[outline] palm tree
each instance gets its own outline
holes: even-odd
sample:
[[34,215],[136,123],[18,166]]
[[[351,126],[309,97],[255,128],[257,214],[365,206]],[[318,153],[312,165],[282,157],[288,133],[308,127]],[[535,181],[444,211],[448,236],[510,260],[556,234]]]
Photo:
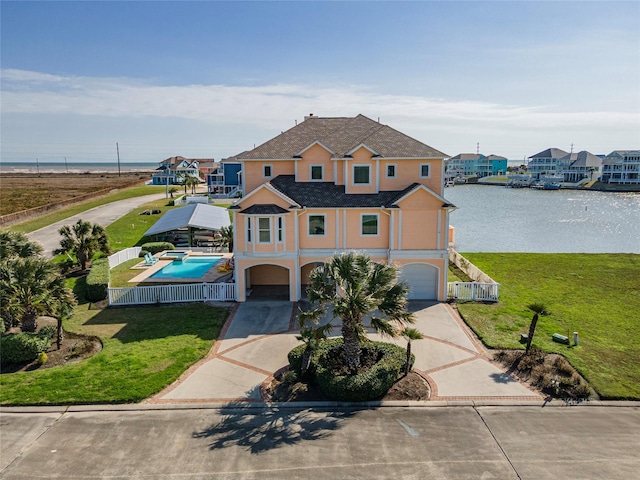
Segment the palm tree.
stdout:
[[525,353],[529,353],[539,316],[546,316],[551,314],[547,309],[546,305],[542,303],[534,303],[527,305],[527,308],[534,313],[530,326],[527,340],[526,349]]
[[220,228],[220,231],[222,246],[228,248],[229,253],[232,253],[234,249],[234,238],[233,225],[229,225],[229,226]]
[[7,259],[11,257],[23,257],[36,256],[41,254],[43,249],[39,243],[31,241],[25,233],[13,231],[0,232],[0,259]]
[[103,227],[80,219],[77,223],[72,226],[64,226],[58,231],[63,238],[60,243],[62,247],[54,251],[56,255],[70,252],[74,254],[81,266],[82,271],[86,269],[87,263],[98,251],[108,255],[110,251],[107,235]]
[[68,313],[75,304],[75,299],[72,292],[66,287],[64,279],[55,265],[41,257],[30,257],[26,258],[12,258],[0,264],[0,298],[3,318],[18,318],[24,331],[35,332],[37,328],[37,316],[42,315],[56,315],[62,313]]
[[184,182],[185,188],[185,194],[186,192],[186,188],[189,187],[191,188],[191,193],[195,195],[195,191],[196,187],[200,184],[200,179],[194,176],[188,175],[185,178]]
[[[392,265],[373,262],[365,253],[347,252],[333,257],[327,262],[312,271],[309,278],[310,282],[307,292],[309,300],[315,308],[300,314],[300,322],[312,321],[316,325],[331,305],[334,319],[340,318],[342,322],[343,349],[346,365],[352,374],[356,373],[360,363],[361,345],[366,338],[363,318],[368,315],[371,319],[371,325],[377,332],[394,337],[399,334],[391,322],[413,323],[414,315],[406,310],[408,287],[405,283],[397,282],[398,268]],[[377,310],[382,316],[373,316]]]
[[178,191],[177,187],[173,186],[168,189],[168,192],[170,196],[170,198],[174,199],[174,194]]
[[411,340],[418,340],[424,338],[423,334],[414,328],[404,328],[401,333],[403,337],[407,340],[406,359],[405,370],[404,374],[406,377],[409,373],[411,368]]

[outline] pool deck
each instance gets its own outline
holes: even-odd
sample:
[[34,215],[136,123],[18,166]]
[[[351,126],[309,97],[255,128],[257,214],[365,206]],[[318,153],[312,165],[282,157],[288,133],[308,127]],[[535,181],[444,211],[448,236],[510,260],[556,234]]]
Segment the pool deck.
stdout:
[[[195,278],[149,278],[155,273],[159,271],[176,258],[160,256],[165,252],[161,252],[153,257],[159,259],[154,265],[146,266],[144,260],[132,267],[132,269],[144,269],[144,271],[130,280],[129,283],[143,283],[147,284],[152,283],[156,284],[179,283],[196,283],[205,282],[210,283],[215,282],[219,279],[229,274],[230,272],[221,273],[217,269],[217,264],[207,271],[203,276]],[[191,257],[220,255],[221,259],[228,259],[233,257],[233,253],[221,252],[207,253],[209,252],[202,252],[184,251]]]

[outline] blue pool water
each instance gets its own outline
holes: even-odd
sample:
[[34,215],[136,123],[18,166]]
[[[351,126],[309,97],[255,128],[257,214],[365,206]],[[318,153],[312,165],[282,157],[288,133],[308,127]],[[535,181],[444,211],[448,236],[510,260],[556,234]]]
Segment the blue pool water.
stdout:
[[217,264],[222,256],[207,256],[189,257],[183,260],[175,260],[170,263],[154,274],[149,278],[160,279],[169,279],[176,278],[181,279],[190,278],[200,278],[209,270]]

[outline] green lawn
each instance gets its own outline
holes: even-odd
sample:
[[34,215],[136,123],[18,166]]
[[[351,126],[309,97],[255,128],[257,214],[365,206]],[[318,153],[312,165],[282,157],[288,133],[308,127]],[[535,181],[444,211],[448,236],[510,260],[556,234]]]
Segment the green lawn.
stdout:
[[[527,333],[532,314],[525,308],[529,303],[539,302],[546,304],[552,315],[539,321],[533,344],[547,351],[562,353],[579,370],[603,398],[640,399],[640,350],[638,329],[640,325],[640,255],[624,254],[568,254],[464,253],[465,257],[500,283],[500,302],[495,304],[460,303],[458,307],[465,320],[488,346],[499,348],[522,348],[518,341],[521,333]],[[572,337],[574,331],[579,333],[580,347],[571,347],[551,342],[551,334],[558,333]]]
[[5,228],[8,229],[28,233],[69,217],[78,214],[95,207],[120,200],[141,196],[165,192],[165,186],[148,186],[144,186],[132,187],[85,202],[51,212],[39,217],[17,224]]
[[5,405],[120,403],[138,402],[158,392],[174,381],[191,365],[206,355],[215,342],[229,311],[200,304],[173,306],[159,306],[99,309],[88,303],[83,303],[77,307],[73,318],[65,323],[66,330],[100,337],[103,343],[103,351],[93,357],[75,364],[36,371],[0,375],[0,404]]

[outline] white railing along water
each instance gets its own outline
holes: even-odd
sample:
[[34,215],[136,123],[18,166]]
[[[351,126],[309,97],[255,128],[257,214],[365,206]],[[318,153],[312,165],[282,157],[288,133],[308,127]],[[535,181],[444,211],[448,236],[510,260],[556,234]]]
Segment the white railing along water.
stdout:
[[497,302],[499,298],[499,283],[465,282],[449,282],[448,284],[447,295],[448,299],[475,301],[486,301]]

